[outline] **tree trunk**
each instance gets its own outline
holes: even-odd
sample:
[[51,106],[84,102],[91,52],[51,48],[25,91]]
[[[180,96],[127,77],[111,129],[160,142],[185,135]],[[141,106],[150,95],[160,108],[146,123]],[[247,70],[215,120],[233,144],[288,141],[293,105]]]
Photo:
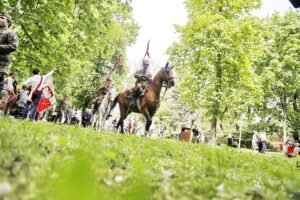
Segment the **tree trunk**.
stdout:
[[284,147],[283,150],[287,149],[286,148],[285,141],[286,141],[287,133],[287,122],[286,113],[287,112],[283,111],[282,124],[283,122],[282,126],[283,124],[283,140],[285,149]]
[[219,113],[221,101],[221,97],[222,81],[222,75],[221,60],[221,56],[222,55],[218,54],[218,60],[215,66],[215,69],[217,81],[215,87],[216,95],[217,99],[214,103],[213,105],[213,109],[211,125],[211,132],[210,139],[209,143],[212,145],[216,145],[217,126],[217,118],[219,117]]
[[210,139],[209,143],[212,145],[216,145],[216,141],[217,129],[217,117],[215,115],[212,117],[211,124]]
[[285,94],[285,92],[284,92],[282,97],[281,98],[282,114],[282,119],[283,135],[283,146],[284,146],[283,150],[287,149],[286,148],[285,141],[286,143],[287,131],[287,98]]

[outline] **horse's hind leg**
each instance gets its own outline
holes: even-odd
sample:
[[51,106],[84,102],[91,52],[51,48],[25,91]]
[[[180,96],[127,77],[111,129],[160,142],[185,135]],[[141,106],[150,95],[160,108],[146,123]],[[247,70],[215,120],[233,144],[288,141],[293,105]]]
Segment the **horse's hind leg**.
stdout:
[[116,127],[117,132],[120,126],[121,128],[120,132],[123,134],[124,132],[123,125],[124,127],[124,120],[121,116]]
[[120,113],[120,117],[117,127],[117,129],[120,125],[121,127],[121,132],[123,135],[124,131],[124,121],[130,112],[130,110],[128,113],[128,109],[124,104],[120,104],[119,102]]

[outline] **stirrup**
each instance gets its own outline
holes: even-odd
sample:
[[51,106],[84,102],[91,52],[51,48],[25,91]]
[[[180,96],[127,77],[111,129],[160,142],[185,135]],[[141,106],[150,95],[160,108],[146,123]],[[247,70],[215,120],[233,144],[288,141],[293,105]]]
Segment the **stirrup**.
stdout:
[[140,97],[142,97],[146,94],[144,92],[140,94]]

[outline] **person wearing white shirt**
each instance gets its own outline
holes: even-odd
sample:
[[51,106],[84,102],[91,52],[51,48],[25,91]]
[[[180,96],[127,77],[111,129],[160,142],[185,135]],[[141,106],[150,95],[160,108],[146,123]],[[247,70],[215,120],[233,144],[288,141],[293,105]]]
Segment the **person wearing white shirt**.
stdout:
[[8,77],[4,80],[4,84],[3,89],[1,92],[1,103],[6,103],[8,100],[11,93],[14,94],[14,90],[13,83],[16,77],[16,74],[15,73],[11,73],[10,72],[9,77]]
[[54,72],[58,70],[56,69],[55,69],[49,72],[48,74],[44,75],[40,75],[40,73],[39,69],[33,69],[32,73],[33,71],[34,76],[25,81],[23,85],[27,88],[31,87],[31,91],[28,97],[27,101],[23,110],[22,118],[24,119],[27,118],[27,113],[28,115],[30,105],[32,105],[31,107],[31,111],[29,115],[30,120],[33,120],[35,115],[37,105],[38,105],[40,98],[41,98],[43,85],[46,80],[51,77]]

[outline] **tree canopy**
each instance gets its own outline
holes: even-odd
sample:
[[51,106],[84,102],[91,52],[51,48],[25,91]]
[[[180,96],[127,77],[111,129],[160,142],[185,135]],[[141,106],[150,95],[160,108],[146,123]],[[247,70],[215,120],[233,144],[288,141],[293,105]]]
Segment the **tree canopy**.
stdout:
[[[120,55],[123,59],[119,73],[121,75],[126,67],[124,60],[126,60],[125,50],[127,46],[132,45],[136,38],[138,27],[132,16],[132,9],[130,5],[131,1],[112,0],[97,1],[99,0],[64,0],[60,1],[20,0],[6,0],[0,2],[0,10],[6,10],[10,12],[14,20],[14,29],[17,33],[20,45],[18,51],[13,56],[12,71],[17,72],[18,76],[22,79],[29,77],[33,68],[40,68],[44,74],[54,67],[60,70],[59,77],[56,81],[55,87],[58,94],[74,94],[73,102],[78,106],[87,106],[92,95],[94,95],[100,84],[105,74],[109,73]],[[81,98],[79,102],[77,98]]]

